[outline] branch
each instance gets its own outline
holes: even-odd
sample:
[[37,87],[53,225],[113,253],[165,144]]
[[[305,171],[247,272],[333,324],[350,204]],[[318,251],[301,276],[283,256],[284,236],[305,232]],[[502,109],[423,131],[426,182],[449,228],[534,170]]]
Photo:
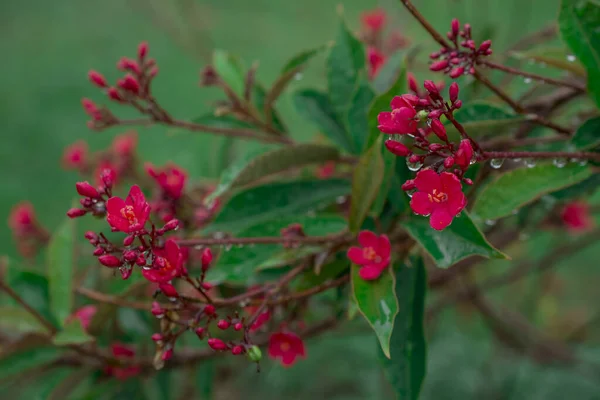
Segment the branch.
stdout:
[[55,327],[45,318],[37,311],[24,301],[25,300],[21,297],[9,286],[0,278],[0,290],[5,292],[14,300],[33,316],[36,319],[53,335],[57,333],[57,328]]

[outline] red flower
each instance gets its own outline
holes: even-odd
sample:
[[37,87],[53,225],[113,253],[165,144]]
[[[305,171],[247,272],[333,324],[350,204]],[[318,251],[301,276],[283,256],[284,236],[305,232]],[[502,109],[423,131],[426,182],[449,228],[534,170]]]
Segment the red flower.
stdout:
[[364,29],[371,31],[376,33],[383,29],[386,21],[386,12],[382,9],[378,8],[373,10],[364,12],[361,15],[361,23]]
[[326,179],[332,176],[335,172],[336,165],[334,161],[329,161],[324,164],[318,168],[317,167],[316,176],[320,179]]
[[63,154],[63,161],[62,163],[64,168],[69,170],[74,169],[80,169],[85,166],[87,161],[88,151],[88,146],[86,142],[81,140],[74,143],[66,148]]
[[430,169],[426,169],[418,172],[414,181],[418,192],[414,193],[411,200],[410,205],[413,211],[417,214],[427,216],[431,215],[430,222],[431,227],[437,230],[442,230],[451,224],[453,218],[463,210],[467,202],[466,198],[462,191],[462,186],[459,179],[452,173],[444,172],[438,175],[436,172]]
[[415,110],[408,97],[400,96],[395,96],[391,102],[392,112],[382,112],[378,114],[378,129],[382,132],[388,134],[405,134],[414,133],[417,128],[416,110]]
[[21,234],[26,232],[33,228],[36,223],[36,219],[35,212],[33,206],[30,202],[24,201],[19,203],[13,207],[9,216],[8,224],[13,233],[17,234]]
[[574,201],[565,205],[560,214],[562,221],[571,232],[585,232],[594,226],[594,220],[590,214],[589,205],[582,202]]
[[85,332],[87,331],[95,314],[96,314],[97,310],[96,306],[92,305],[88,305],[83,307],[82,307],[75,311],[70,318],[74,318],[79,320]]
[[367,56],[369,71],[369,76],[372,80],[377,74],[386,61],[386,56],[380,51],[373,47],[369,47],[367,51]]
[[305,357],[305,347],[302,339],[295,334],[290,332],[279,332],[271,335],[269,339],[268,350],[269,356],[274,359],[278,359],[285,368],[293,365],[298,357]]
[[[133,377],[137,375],[141,372],[141,367],[133,365],[127,366],[107,366],[104,371],[109,375],[111,375],[120,380],[125,380],[129,378]],[[129,347],[118,343],[111,344],[111,351],[113,356],[118,359],[127,360],[133,359],[135,356],[135,351]]]
[[115,137],[112,143],[112,151],[116,154],[122,157],[130,157],[133,153],[137,145],[137,134],[134,130],[130,132],[126,133]]
[[124,200],[118,197],[113,197],[108,200],[106,205],[107,211],[107,221],[113,229],[127,233],[134,233],[142,230],[149,217],[150,207],[138,185],[132,186],[126,199]]
[[347,253],[348,258],[354,263],[362,267],[359,271],[360,277],[365,280],[373,280],[377,279],[389,264],[390,260],[391,247],[389,239],[386,235],[377,235],[370,231],[364,230],[359,233],[358,237],[358,241],[361,247],[351,247]]
[[163,249],[152,249],[155,256],[155,258],[152,269],[143,269],[142,272],[143,276],[149,281],[157,283],[164,283],[168,282],[172,279],[181,274],[183,266],[183,256],[177,244],[173,239],[167,240]]
[[147,163],[145,167],[147,172],[157,183],[168,196],[174,199],[178,199],[181,197],[185,183],[186,183],[187,175],[184,170],[173,164],[168,165],[161,169],[156,170],[152,164]]
[[103,174],[111,177],[112,183],[110,186],[114,186],[118,179],[118,170],[116,166],[108,160],[102,160],[98,165],[94,173],[95,181],[96,185],[101,187],[105,186],[103,178]]

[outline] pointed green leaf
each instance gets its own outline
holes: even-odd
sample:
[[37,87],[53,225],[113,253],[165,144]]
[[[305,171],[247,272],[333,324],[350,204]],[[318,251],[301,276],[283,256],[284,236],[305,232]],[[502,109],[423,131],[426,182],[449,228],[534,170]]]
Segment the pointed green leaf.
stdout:
[[600,145],[600,117],[596,117],[588,120],[581,125],[577,130],[575,134],[572,138],[572,142],[578,150],[585,150],[592,149]]
[[95,339],[87,333],[83,328],[81,323],[78,319],[74,319],[64,325],[63,329],[54,336],[52,340],[56,346],[63,346],[75,344],[80,344],[89,342]]
[[230,115],[222,115],[218,116],[213,113],[209,113],[193,119],[192,122],[199,124],[217,128],[251,128],[253,126],[243,121],[241,121]]
[[318,164],[339,159],[339,153],[337,149],[333,147],[314,144],[298,144],[276,149],[263,153],[250,159],[245,158],[235,163],[228,168],[223,173],[218,186],[214,191],[205,201],[209,203],[220,197],[224,196],[234,189],[255,183],[266,177],[293,169],[312,164]]
[[428,218],[420,216],[413,215],[401,224],[407,231],[423,248],[433,259],[437,266],[443,268],[447,268],[461,260],[474,255],[479,255],[488,258],[508,258],[503,253],[496,249],[487,241],[482,233],[475,225],[467,213],[464,210],[459,217],[455,217],[451,225],[442,231],[435,230],[430,226]]
[[332,203],[340,196],[347,195],[350,191],[350,182],[340,179],[330,179],[328,180],[308,180],[274,183],[249,189],[233,196],[223,207],[212,223],[204,229],[203,233],[214,232],[227,232],[236,233],[251,226],[270,221],[290,215],[300,215],[323,208]]
[[352,97],[349,110],[346,118],[348,129],[353,145],[353,154],[361,154],[364,148],[369,135],[369,112],[371,104],[375,96],[375,94],[368,81],[365,75],[361,73],[359,80],[358,85]]
[[359,275],[360,266],[352,265],[351,270],[351,278],[353,294],[355,300],[361,313],[366,319],[375,332],[382,350],[386,357],[390,358],[390,341],[393,331],[395,318],[399,310],[399,306],[395,291],[395,278],[393,274],[392,268],[387,268],[376,281],[365,281]]
[[221,79],[239,96],[243,96],[245,84],[245,76],[244,69],[240,60],[240,59],[232,55],[225,51],[217,49],[213,54],[212,65]]
[[358,232],[371,206],[376,198],[384,177],[385,171],[385,165],[382,155],[381,146],[382,138],[380,137],[375,143],[360,159],[354,170],[352,181],[352,188],[351,205],[349,217],[349,227],[352,232]]
[[[405,73],[407,52],[403,51],[396,51],[385,63],[378,72],[373,81],[373,86],[379,94],[383,94],[396,84],[399,83],[399,79],[400,75],[404,75],[404,80],[401,85],[405,85],[407,84]],[[400,95],[407,92],[404,90],[395,92],[395,95]]]
[[333,143],[348,152],[352,152],[353,147],[352,142],[342,123],[337,116],[330,100],[325,94],[311,89],[305,89],[295,93],[293,98],[295,107],[298,113],[303,117],[311,121],[319,128],[320,132],[328,138]]
[[575,164],[569,164],[563,168],[559,168],[551,164],[541,164],[531,168],[519,168],[503,174],[483,188],[473,208],[472,213],[483,219],[496,219],[509,215],[515,210],[538,199],[544,195],[575,184],[591,176],[591,172],[588,167]]
[[[253,87],[252,94],[252,98],[254,106],[258,112],[263,114],[266,106],[267,96],[267,92],[265,88],[259,83],[255,82]],[[270,115],[263,115],[263,119],[270,121],[272,126],[276,128],[280,132],[287,133],[287,129],[284,124],[279,114],[275,108],[271,107],[270,111]]]
[[570,50],[568,50],[564,47],[558,48],[538,48],[525,52],[512,52],[511,56],[520,59],[527,60],[552,67],[569,72],[577,76],[585,77],[586,73],[585,69],[577,59],[572,54]]
[[[499,129],[509,132],[506,128],[524,121],[524,117],[513,113],[507,109],[485,102],[474,102],[462,106],[454,115],[456,120],[462,124],[471,137],[479,137],[490,134]],[[452,124],[448,123],[446,126],[448,133],[459,134]]]
[[426,374],[427,366],[427,352],[424,328],[425,301],[427,286],[426,270],[422,259],[414,257],[409,263],[400,265],[397,269],[396,276],[396,295],[401,306],[394,323],[394,328],[390,342],[390,358],[380,352],[380,359],[384,372],[394,391],[398,400],[417,400]]
[[71,313],[73,302],[73,277],[74,261],[75,239],[75,231],[74,220],[69,218],[53,233],[48,246],[47,260],[50,309],[61,325]]
[[290,59],[285,65],[282,69],[281,73],[282,75],[292,70],[305,66],[307,62],[311,60],[314,57],[327,48],[328,46],[324,45],[313,49],[306,50],[298,54]]
[[358,39],[356,39],[348,29],[344,21],[340,18],[339,26],[335,44],[333,45],[327,58],[326,68],[328,87],[328,94],[335,111],[340,116],[345,115],[348,109],[352,95],[355,90],[358,78],[359,72],[364,69],[365,61],[365,55],[363,45]]
[[14,332],[24,333],[31,332],[46,333],[46,328],[34,317],[28,311],[21,307],[17,306],[0,306],[0,326],[9,330],[7,331]]

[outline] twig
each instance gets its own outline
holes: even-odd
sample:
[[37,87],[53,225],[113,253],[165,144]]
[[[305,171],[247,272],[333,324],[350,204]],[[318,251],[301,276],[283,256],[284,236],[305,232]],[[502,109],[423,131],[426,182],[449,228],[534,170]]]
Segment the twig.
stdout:
[[0,290],[5,292],[14,300],[26,310],[36,319],[53,335],[59,330],[55,327],[45,318],[36,310],[28,304],[9,286],[2,280],[0,278]]

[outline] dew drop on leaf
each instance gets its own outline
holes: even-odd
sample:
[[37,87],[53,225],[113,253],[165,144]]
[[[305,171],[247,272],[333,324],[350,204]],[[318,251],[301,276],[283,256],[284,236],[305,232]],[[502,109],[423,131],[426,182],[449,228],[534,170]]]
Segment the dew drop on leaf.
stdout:
[[525,158],[525,164],[527,167],[528,168],[532,168],[536,166],[536,162],[535,160],[531,158],[527,158],[526,160]]
[[490,160],[490,166],[495,169],[497,169],[501,168],[504,162],[504,159],[494,159]]
[[567,159],[563,158],[557,158],[553,159],[553,165],[559,168],[563,168],[567,163]]

